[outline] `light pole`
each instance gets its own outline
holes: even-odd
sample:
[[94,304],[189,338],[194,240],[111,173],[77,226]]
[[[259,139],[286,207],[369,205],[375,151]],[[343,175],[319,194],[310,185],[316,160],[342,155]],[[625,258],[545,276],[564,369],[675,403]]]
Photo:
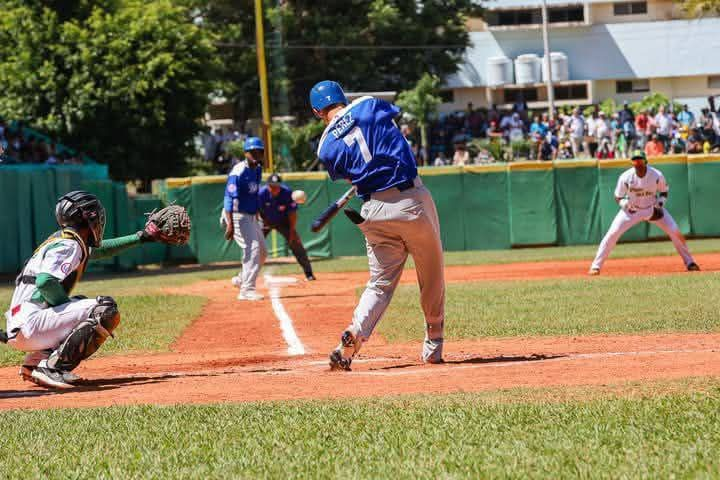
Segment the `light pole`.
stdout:
[[255,0],[256,49],[258,68],[258,72],[260,87],[262,114],[262,135],[265,146],[265,154],[267,161],[267,170],[272,172],[274,168],[274,162],[272,150],[271,119],[268,88],[266,61],[265,57],[264,34],[263,21],[262,0]]
[[546,62],[547,73],[546,82],[548,101],[549,119],[554,120],[554,92],[552,80],[552,64],[550,54],[548,34],[548,23],[547,0],[542,0],[542,29],[544,48],[544,62]]

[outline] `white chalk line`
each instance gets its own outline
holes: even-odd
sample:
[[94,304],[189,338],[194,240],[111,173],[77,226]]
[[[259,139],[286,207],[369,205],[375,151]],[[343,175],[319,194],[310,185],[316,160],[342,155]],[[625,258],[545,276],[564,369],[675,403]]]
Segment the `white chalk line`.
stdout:
[[287,351],[290,356],[300,355],[304,355],[306,352],[305,348],[300,339],[295,331],[292,320],[282,303],[280,294],[281,292],[281,286],[296,283],[296,279],[292,277],[275,277],[269,274],[265,274],[264,279],[266,284],[269,288],[269,293],[273,310],[275,315],[280,322],[280,326],[283,337],[288,346]]

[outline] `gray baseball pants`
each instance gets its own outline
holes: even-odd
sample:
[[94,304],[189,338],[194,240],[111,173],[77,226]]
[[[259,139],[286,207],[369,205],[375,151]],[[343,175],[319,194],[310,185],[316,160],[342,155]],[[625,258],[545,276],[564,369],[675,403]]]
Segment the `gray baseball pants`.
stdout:
[[415,187],[401,192],[395,188],[382,192],[372,194],[371,199],[364,204],[361,212],[366,221],[358,225],[365,235],[370,274],[370,280],[354,312],[352,324],[347,328],[363,342],[368,339],[389,305],[402,273],[408,254],[412,255],[416,268],[422,307],[424,313],[426,329],[422,355],[424,361],[435,362],[442,360],[445,292],[443,253],[438,215],[432,196],[418,176],[415,180]]
[[242,280],[241,291],[254,291],[256,288],[256,281],[262,266],[265,262],[267,255],[267,251],[264,236],[256,215],[244,213],[240,213],[234,212],[232,216],[234,232],[234,239],[239,246],[243,249],[242,270],[239,274]]

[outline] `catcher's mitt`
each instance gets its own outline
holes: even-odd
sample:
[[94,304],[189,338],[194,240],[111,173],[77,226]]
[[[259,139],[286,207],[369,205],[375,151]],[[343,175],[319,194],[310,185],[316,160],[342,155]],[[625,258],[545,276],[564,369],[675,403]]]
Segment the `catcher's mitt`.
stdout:
[[155,241],[172,245],[184,245],[188,242],[191,230],[191,221],[186,209],[178,205],[170,205],[158,211],[154,211],[149,214],[146,224],[142,233],[142,237],[146,240]]
[[649,219],[651,221],[656,221],[662,219],[664,215],[664,212],[662,207],[654,207],[653,213]]

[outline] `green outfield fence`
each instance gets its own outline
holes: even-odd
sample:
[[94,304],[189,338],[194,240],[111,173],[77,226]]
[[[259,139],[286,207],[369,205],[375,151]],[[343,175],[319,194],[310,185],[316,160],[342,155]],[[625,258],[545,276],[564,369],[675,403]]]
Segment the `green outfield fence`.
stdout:
[[[525,162],[479,166],[424,168],[420,172],[424,183],[431,190],[439,211],[444,249],[455,251],[545,245],[597,244],[618,211],[613,192],[618,176],[631,165],[628,160]],[[239,260],[241,252],[235,243],[225,241],[219,222],[226,176],[216,176],[166,179],[153,185],[161,197],[149,196],[128,197],[124,185],[86,175],[80,170],[49,168],[23,168],[19,166],[0,169],[0,197],[4,205],[17,205],[17,209],[0,209],[0,240],[3,246],[0,256],[0,272],[15,272],[35,246],[55,229],[53,206],[59,194],[72,188],[82,187],[96,193],[107,207],[109,221],[105,236],[120,235],[140,229],[144,220],[143,214],[169,201],[188,207],[193,222],[193,232],[188,246],[182,248],[147,245],[95,268],[129,269],[137,265],[168,261],[208,263]],[[663,171],[670,186],[669,209],[684,234],[692,236],[720,236],[720,155],[677,155],[651,159],[650,164]],[[299,209],[298,230],[310,254],[317,257],[364,255],[365,245],[361,232],[341,214],[319,234],[310,233],[310,223],[332,200],[337,198],[348,188],[344,182],[332,183],[324,172],[282,174],[290,188],[305,190],[309,201]],[[623,237],[624,241],[653,239],[664,235],[659,229],[644,223],[633,228]],[[270,236],[267,241],[273,256],[284,256],[289,252],[281,236]],[[360,201],[356,199],[350,204],[359,209]]]

